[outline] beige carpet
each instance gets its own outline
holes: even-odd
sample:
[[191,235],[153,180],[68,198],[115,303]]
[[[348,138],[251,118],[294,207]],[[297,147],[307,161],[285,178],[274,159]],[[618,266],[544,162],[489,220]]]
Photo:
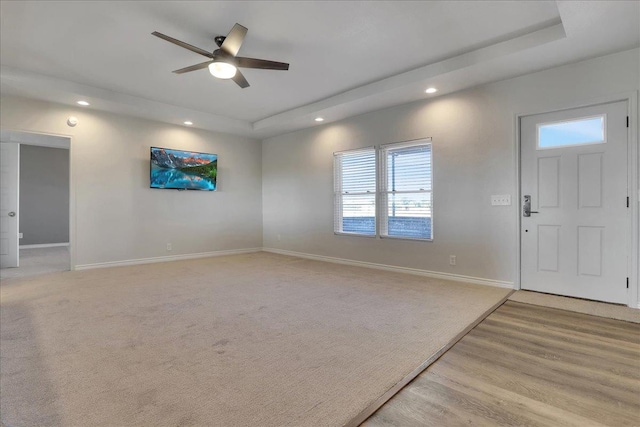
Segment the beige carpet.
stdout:
[[21,248],[19,251],[19,262],[20,266],[16,268],[4,268],[0,269],[0,279],[6,279],[21,278],[55,272],[68,271],[70,266],[70,256],[68,247],[51,247],[47,248]]
[[506,289],[444,281],[263,253],[243,255],[118,268],[58,273],[25,279],[3,281],[0,290],[1,421],[9,426],[341,426],[346,424],[509,293]]
[[559,296],[529,291],[519,290],[511,295],[509,299],[515,301],[534,305],[543,306],[608,318],[636,323],[640,323],[640,310],[624,306],[575,298]]

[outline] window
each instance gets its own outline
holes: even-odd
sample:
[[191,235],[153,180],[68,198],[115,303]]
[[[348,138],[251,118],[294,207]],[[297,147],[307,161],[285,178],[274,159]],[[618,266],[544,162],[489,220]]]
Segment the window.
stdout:
[[376,151],[373,147],[364,149],[334,153],[334,232],[341,234],[348,234],[424,240],[431,240],[433,236],[432,229],[432,163],[431,138],[415,141],[383,145],[379,151],[380,168],[376,169]]
[[542,123],[537,125],[537,149],[549,149],[572,146],[605,143],[605,114],[599,116],[582,118],[566,121],[550,123]]
[[417,141],[384,145],[380,150],[381,172],[380,189],[381,219],[380,224],[381,236],[428,240],[432,240],[432,155],[430,139],[426,139]]
[[334,231],[340,233],[376,236],[376,150],[372,147],[369,148],[338,153],[334,153]]

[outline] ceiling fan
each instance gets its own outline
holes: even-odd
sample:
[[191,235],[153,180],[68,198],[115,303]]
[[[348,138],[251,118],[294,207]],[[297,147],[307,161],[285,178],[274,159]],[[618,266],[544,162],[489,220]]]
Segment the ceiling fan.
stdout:
[[209,52],[156,31],[151,34],[182,47],[209,58],[207,61],[177,70],[172,73],[181,74],[209,67],[211,74],[220,79],[231,79],[242,88],[250,87],[248,82],[238,68],[248,68],[278,70],[289,70],[289,64],[280,62],[236,56],[242,44],[248,29],[237,22],[227,36],[219,36],[214,39],[219,49]]

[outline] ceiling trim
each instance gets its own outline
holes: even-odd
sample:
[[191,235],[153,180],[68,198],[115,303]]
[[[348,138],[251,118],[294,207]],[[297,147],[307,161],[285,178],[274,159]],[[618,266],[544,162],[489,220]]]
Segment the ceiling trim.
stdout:
[[194,122],[193,128],[254,138],[268,137],[315,125],[313,118],[323,116],[326,123],[373,110],[395,105],[391,102],[371,102],[386,93],[391,94],[400,89],[421,85],[425,87],[436,79],[462,70],[477,67],[503,57],[551,42],[565,38],[566,34],[562,22],[558,19],[532,31],[437,62],[367,84],[315,102],[308,104],[253,122],[226,117],[69,81],[5,66],[0,66],[0,82],[3,94],[17,94],[76,107],[76,101],[82,99],[92,103],[89,108],[153,120],[183,126],[185,119]]
[[379,95],[384,92],[395,90],[408,85],[424,82],[426,88],[429,81],[437,76],[446,74],[527,49],[565,38],[566,34],[562,22],[555,22],[543,28],[500,42],[390,77],[346,91],[334,96],[253,122],[253,129],[259,131],[279,127],[300,119],[312,120],[313,117],[320,115],[328,115],[332,109],[348,104],[352,107],[359,104],[366,104],[368,97]]
[[251,122],[226,117],[134,96],[86,85],[5,66],[0,66],[0,81],[4,93],[9,89],[17,89],[22,93],[32,94],[37,98],[52,102],[73,105],[80,99],[88,101],[93,109],[134,116],[183,126],[186,119],[194,123],[194,127],[219,132],[254,137]]

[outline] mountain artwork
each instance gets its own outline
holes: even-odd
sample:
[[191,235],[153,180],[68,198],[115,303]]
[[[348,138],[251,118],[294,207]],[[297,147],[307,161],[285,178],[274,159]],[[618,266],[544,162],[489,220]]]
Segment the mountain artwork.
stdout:
[[217,187],[217,155],[204,153],[176,150],[163,148],[151,147],[150,170],[150,186],[153,188],[200,190],[215,191]]

